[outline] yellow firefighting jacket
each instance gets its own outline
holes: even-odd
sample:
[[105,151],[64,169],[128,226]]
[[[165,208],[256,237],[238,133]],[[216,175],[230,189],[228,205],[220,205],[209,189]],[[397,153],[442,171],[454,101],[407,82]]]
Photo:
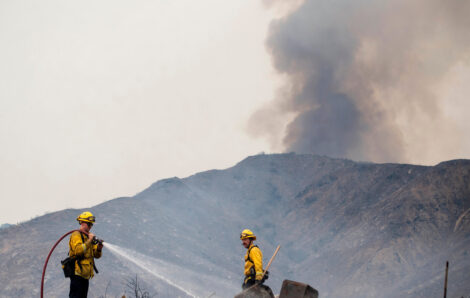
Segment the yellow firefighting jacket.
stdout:
[[[93,264],[94,266],[94,258],[101,258],[102,252],[97,249],[98,244],[86,244],[88,238],[87,235],[76,231],[71,234],[69,242],[69,256],[72,257],[76,256],[78,258],[75,265],[75,274],[82,277],[86,279],[91,279],[94,275]],[[83,235],[83,241],[81,240]]]
[[247,250],[245,257],[245,263],[244,270],[245,278],[245,282],[250,279],[255,278],[255,280],[261,280],[263,273],[263,267],[262,262],[263,256],[261,251],[257,246],[252,243]]

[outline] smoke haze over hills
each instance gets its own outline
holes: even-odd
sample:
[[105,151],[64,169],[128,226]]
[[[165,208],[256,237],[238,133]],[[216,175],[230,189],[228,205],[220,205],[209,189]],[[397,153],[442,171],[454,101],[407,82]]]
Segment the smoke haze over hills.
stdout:
[[[289,152],[325,154],[332,156],[379,162],[407,162],[431,164],[445,159],[468,156],[470,149],[468,135],[470,128],[457,109],[468,112],[470,108],[468,84],[462,83],[470,77],[470,36],[467,31],[470,26],[470,2],[457,0],[444,1],[432,0],[408,1],[404,0],[392,1],[378,0],[346,1],[342,0],[326,1],[305,0],[294,12],[272,23],[267,40],[267,47],[277,71],[286,77],[287,83],[273,102],[256,112],[251,119],[250,130],[254,136],[267,136],[274,145]],[[464,95],[460,98],[454,92],[457,88]],[[271,4],[279,1],[266,1]]]
[[[106,252],[98,262],[100,273],[91,283],[91,295],[103,295],[110,284],[110,295],[122,294],[125,279],[139,274],[146,286],[162,297],[185,297],[185,293],[167,279],[205,298],[215,291],[217,297],[231,297],[240,289],[243,253],[238,236],[243,228],[253,229],[267,259],[279,243],[282,249],[272,268],[268,283],[277,293],[284,278],[308,283],[319,290],[321,297],[349,297],[354,298],[437,297],[441,295],[445,260],[451,260],[449,297],[469,296],[470,240],[470,160],[439,161],[470,157],[470,100],[470,0],[357,0],[158,1],[130,2],[104,1],[90,5],[54,0],[4,1],[0,6],[1,77],[0,94],[0,196],[3,200],[0,223],[14,223],[45,211],[90,206],[99,219],[93,230],[116,248],[143,261],[148,271]],[[38,297],[41,268],[51,245],[64,233],[76,227],[77,209],[65,209],[14,225],[0,225],[1,297]],[[68,284],[58,265],[68,249],[63,242],[53,254],[46,277],[46,296],[66,297]],[[185,177],[201,169],[225,167],[254,152],[266,151],[265,137],[272,145],[272,151],[306,153],[251,156],[229,169],[203,172],[187,177],[160,180],[138,194],[134,194],[161,177]],[[280,13],[269,27],[265,44],[269,58],[262,43],[272,15],[262,8],[262,3]],[[273,95],[278,77],[286,84]],[[247,122],[253,140],[241,129]],[[269,56],[278,76],[271,73]],[[106,201],[114,196],[133,195]]]

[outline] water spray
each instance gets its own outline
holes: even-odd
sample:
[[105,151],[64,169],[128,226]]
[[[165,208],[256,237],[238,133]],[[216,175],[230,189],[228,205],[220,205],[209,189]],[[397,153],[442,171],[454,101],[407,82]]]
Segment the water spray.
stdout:
[[122,248],[116,245],[106,242],[105,246],[109,251],[115,255],[125,259],[136,265],[147,272],[151,274],[155,277],[166,282],[168,284],[178,289],[183,292],[189,296],[194,298],[198,298],[198,296],[171,280],[159,273],[154,270],[143,261],[136,258],[128,253],[137,254],[134,251],[127,249]]

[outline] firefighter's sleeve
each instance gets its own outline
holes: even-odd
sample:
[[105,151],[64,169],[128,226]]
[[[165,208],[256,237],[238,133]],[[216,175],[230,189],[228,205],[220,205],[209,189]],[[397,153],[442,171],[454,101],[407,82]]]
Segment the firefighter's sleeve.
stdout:
[[94,258],[98,258],[97,259],[101,257],[102,255],[102,251],[97,249],[98,245],[99,244],[95,244],[94,246],[93,244],[93,254]]
[[256,275],[255,280],[261,280],[262,278],[263,273],[262,264],[262,257],[263,259],[262,253],[260,249],[256,247],[255,247],[251,250],[250,255],[250,257],[253,262]]
[[82,239],[79,232],[75,232],[71,235],[69,243],[70,253],[69,255],[72,256],[83,256],[85,251],[86,251],[86,244],[82,242]]

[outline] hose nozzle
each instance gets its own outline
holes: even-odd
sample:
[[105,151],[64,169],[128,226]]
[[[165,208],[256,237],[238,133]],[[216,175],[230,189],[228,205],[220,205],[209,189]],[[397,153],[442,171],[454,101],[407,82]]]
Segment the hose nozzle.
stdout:
[[100,244],[102,245],[104,241],[104,240],[101,239],[96,237],[97,236],[95,236],[92,241],[92,244]]

